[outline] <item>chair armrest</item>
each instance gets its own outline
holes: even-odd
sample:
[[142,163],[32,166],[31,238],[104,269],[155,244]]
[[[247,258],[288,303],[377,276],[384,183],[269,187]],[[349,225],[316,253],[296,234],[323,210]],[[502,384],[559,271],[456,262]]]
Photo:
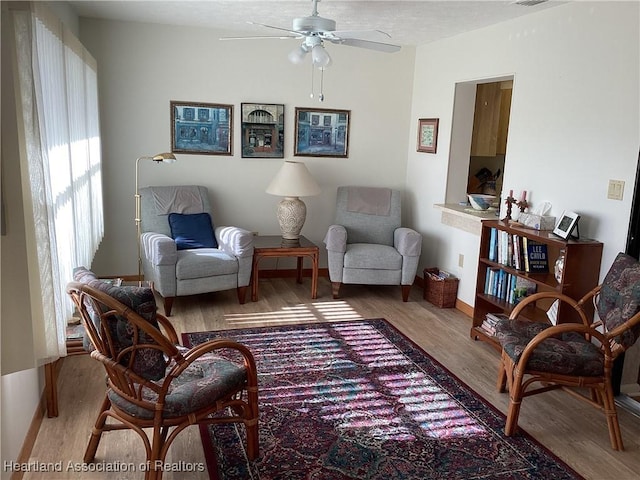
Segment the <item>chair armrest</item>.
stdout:
[[197,359],[208,353],[218,350],[228,349],[236,351],[241,355],[247,374],[248,386],[257,388],[257,370],[255,360],[252,353],[247,346],[226,338],[213,339],[193,347],[183,355],[184,362],[176,363],[166,377],[170,383],[172,379],[177,377],[192,363]]
[[177,248],[174,240],[170,237],[163,234],[151,232],[146,232],[141,235],[141,244],[145,258],[153,265],[174,265],[177,261]]
[[421,254],[422,236],[416,231],[412,229],[404,227],[395,229],[394,234],[394,246],[399,252],[403,256],[417,257]]
[[509,318],[512,319],[516,319],[527,306],[541,299],[550,298],[559,300],[567,303],[578,313],[582,321],[583,326],[591,327],[591,322],[587,317],[585,312],[581,307],[583,300],[579,302],[561,293],[548,291],[549,292],[540,292],[526,297],[520,301],[512,311]]
[[161,329],[171,342],[177,345],[179,342],[176,330],[168,318],[163,315],[159,313],[156,313],[156,319]]
[[215,236],[220,249],[237,257],[252,257],[254,249],[253,242],[253,234],[246,230],[238,227],[230,226],[220,226],[215,228]]
[[346,252],[347,239],[347,235],[346,228],[341,225],[330,225],[323,241],[325,243],[327,250],[342,253]]

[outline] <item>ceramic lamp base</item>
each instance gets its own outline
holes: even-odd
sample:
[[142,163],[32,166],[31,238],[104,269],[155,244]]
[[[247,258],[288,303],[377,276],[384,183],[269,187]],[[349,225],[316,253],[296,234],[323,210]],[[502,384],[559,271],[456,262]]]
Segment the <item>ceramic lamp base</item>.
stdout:
[[306,206],[304,202],[297,197],[286,197],[278,204],[277,216],[283,238],[288,239],[298,239],[306,218]]

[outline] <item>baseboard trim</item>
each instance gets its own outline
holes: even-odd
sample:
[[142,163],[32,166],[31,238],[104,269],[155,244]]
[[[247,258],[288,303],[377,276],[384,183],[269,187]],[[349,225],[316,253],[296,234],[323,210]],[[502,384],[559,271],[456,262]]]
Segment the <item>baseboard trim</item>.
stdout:
[[[50,401],[50,389],[57,389],[57,385],[53,385],[49,384],[45,381],[44,389],[41,395],[40,400],[32,418],[30,425],[17,458],[16,462],[20,464],[25,464],[29,462],[43,420],[48,411],[47,405]],[[49,367],[55,371],[53,378],[57,381],[59,371],[63,362],[62,358],[54,363]],[[20,471],[14,471],[11,475],[10,480],[22,480],[24,476],[24,472]],[[43,368],[47,369],[47,364]]]
[[457,298],[456,301],[455,308],[458,310],[462,313],[471,318],[473,317],[473,314],[474,308]]

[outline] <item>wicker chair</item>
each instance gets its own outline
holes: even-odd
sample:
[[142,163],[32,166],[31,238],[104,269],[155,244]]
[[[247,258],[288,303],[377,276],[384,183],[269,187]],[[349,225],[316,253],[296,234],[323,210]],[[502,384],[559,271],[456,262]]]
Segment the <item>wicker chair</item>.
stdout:
[[[117,287],[95,280],[88,283],[72,282],[66,287],[79,311],[93,349],[91,356],[102,363],[107,373],[107,393],[102,404],[84,455],[84,462],[93,462],[103,432],[130,428],[140,436],[144,444],[149,470],[145,472],[145,480],[162,479],[162,466],[171,443],[182,430],[191,425],[237,422],[245,425],[247,437],[247,456],[254,460],[259,454],[258,429],[258,392],[256,366],[252,355],[247,347],[227,339],[210,340],[189,350],[178,345],[176,332],[166,318],[156,313],[155,301],[151,289],[138,287]],[[158,327],[158,322],[167,333],[163,334]],[[151,429],[148,435],[144,429]],[[115,421],[107,423],[109,418]]]
[[[604,412],[607,420],[612,449],[624,450],[611,381],[614,360],[634,344],[640,335],[640,262],[620,252],[602,283],[577,301],[556,292],[542,292],[527,297],[514,308],[509,319],[497,322],[496,335],[502,346],[502,352],[497,384],[498,389],[502,392],[508,386],[510,400],[505,429],[505,434],[510,437],[516,430],[522,398],[555,389],[561,388]],[[519,319],[520,314],[530,305],[540,300],[552,298],[565,302],[575,309],[583,323],[566,323],[553,326]],[[592,322],[587,316],[583,307],[591,302],[595,305],[599,320]],[[579,393],[578,389],[589,389],[590,397]]]

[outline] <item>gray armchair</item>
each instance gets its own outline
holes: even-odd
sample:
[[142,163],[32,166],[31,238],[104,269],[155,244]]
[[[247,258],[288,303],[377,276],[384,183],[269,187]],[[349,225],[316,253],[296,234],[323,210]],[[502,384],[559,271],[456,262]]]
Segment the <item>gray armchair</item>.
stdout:
[[163,298],[165,315],[169,317],[175,297],[206,293],[236,288],[240,305],[245,302],[246,290],[250,282],[253,252],[253,236],[251,232],[237,227],[215,225],[206,186],[170,186],[166,187],[148,187],[140,189],[141,203],[141,254],[145,280],[152,281],[155,289]]
[[403,301],[407,301],[415,278],[421,251],[422,238],[419,233],[409,228],[401,228],[401,192],[385,188],[346,186],[338,188],[335,224],[330,226],[324,240],[328,253],[328,266],[333,298],[338,298],[341,284],[401,285]]

